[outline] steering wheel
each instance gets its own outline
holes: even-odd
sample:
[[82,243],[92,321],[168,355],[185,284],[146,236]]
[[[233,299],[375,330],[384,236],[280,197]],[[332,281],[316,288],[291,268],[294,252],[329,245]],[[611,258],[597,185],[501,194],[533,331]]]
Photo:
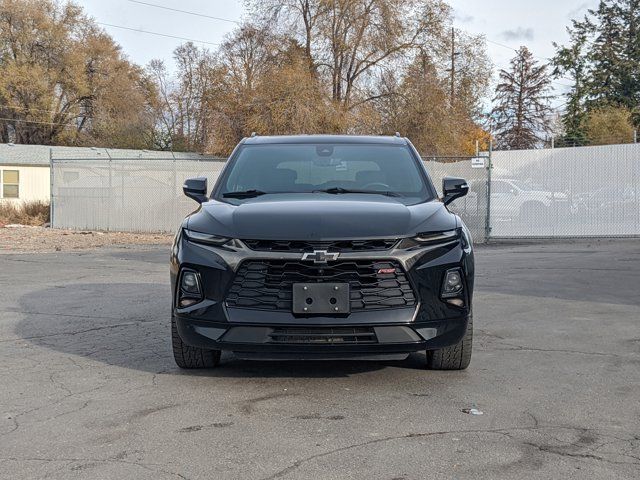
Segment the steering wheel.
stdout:
[[[369,189],[372,187],[381,187],[383,188],[379,191],[390,191],[391,187],[388,185],[384,183],[380,182],[372,182],[363,186],[362,189],[365,190]],[[378,190],[376,189],[374,188],[374,190]]]

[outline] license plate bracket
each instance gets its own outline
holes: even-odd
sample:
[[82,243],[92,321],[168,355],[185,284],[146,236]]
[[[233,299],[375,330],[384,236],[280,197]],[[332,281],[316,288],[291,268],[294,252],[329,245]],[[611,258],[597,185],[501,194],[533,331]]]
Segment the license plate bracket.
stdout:
[[350,313],[350,287],[348,283],[297,283],[293,284],[292,303],[292,309],[294,314],[305,314],[309,315],[328,314],[337,315]]

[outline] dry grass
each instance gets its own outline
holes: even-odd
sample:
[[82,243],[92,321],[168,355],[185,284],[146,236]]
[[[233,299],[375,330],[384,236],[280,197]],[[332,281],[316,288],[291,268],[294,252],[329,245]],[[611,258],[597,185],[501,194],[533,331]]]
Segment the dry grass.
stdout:
[[0,255],[10,253],[39,253],[69,251],[79,251],[100,248],[131,248],[136,245],[160,245],[169,250],[173,236],[168,234],[109,232],[97,232],[62,230],[33,226],[27,226],[19,228],[0,228]]
[[48,203],[40,201],[27,202],[17,204],[6,202],[0,202],[0,226],[10,224],[18,224],[34,226],[41,226],[48,222],[50,212]]

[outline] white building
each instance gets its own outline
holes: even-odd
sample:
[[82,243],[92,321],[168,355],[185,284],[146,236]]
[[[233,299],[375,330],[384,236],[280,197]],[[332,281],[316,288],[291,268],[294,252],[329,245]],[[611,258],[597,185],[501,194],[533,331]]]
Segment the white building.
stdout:
[[0,144],[0,201],[22,202],[39,200],[48,202],[50,195],[50,163],[49,159],[50,147],[37,145],[22,145]]
[[[0,144],[0,202],[19,202],[42,201],[49,202],[51,193],[51,157],[58,159],[78,159],[80,172],[82,160],[110,159],[142,159],[165,160],[193,158],[213,158],[193,153],[115,149],[108,149],[93,147],[55,147],[40,145]],[[66,169],[66,175],[74,174]]]

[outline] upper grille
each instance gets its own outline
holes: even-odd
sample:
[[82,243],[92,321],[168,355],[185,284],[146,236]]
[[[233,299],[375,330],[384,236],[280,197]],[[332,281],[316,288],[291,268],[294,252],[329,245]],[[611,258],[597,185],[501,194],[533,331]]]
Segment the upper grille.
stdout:
[[[350,283],[350,306],[352,311],[392,308],[410,307],[416,305],[416,297],[404,271],[400,264],[393,260],[340,260],[321,265],[292,260],[252,260],[241,263],[226,299],[227,305],[231,307],[249,308],[264,310],[292,310],[292,287],[293,283],[336,282]],[[393,270],[393,273],[378,273],[384,269]]]
[[315,250],[324,250],[336,252],[380,251],[391,249],[397,243],[398,239],[382,239],[380,240],[355,240],[333,241],[309,241],[267,240],[242,240],[250,249],[258,251],[293,252],[311,252]]

